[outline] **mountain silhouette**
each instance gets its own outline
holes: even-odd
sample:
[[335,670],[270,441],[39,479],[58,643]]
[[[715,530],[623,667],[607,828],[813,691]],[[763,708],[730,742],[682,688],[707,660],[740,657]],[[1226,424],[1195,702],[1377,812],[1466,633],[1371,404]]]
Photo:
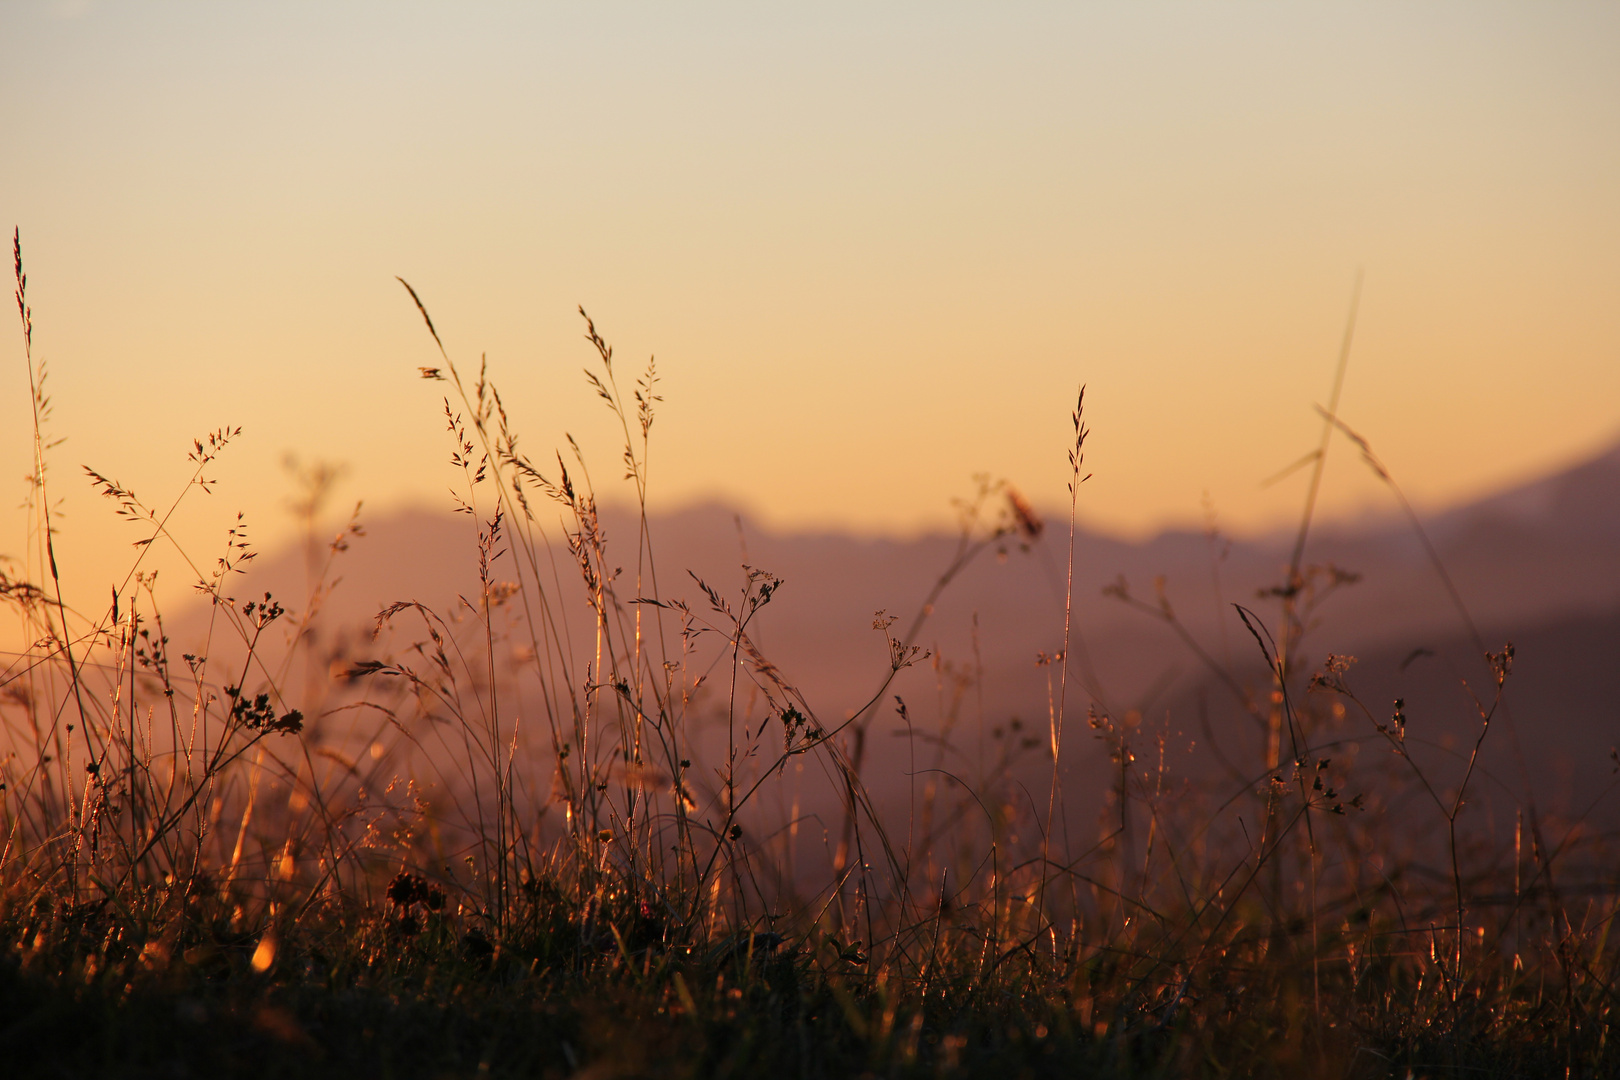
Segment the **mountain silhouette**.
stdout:
[[[709,609],[699,581],[739,604],[749,566],[768,571],[784,583],[750,628],[755,643],[826,724],[837,724],[871,701],[888,674],[888,648],[873,619],[880,612],[896,617],[894,635],[922,616],[915,644],[930,654],[888,685],[876,727],[900,731],[894,695],[906,701],[907,722],[923,730],[998,728],[1016,718],[1044,737],[1060,696],[1068,723],[1064,760],[1093,780],[1102,754],[1084,724],[1088,707],[1118,717],[1134,713],[1175,739],[1229,759],[1258,760],[1252,722],[1229,691],[1231,683],[1266,690],[1264,660],[1232,607],[1236,602],[1271,620],[1294,538],[1290,533],[1237,539],[1173,530],[1137,543],[1082,530],[1075,538],[1069,686],[1038,660],[1063,650],[1068,536],[1055,522],[1033,540],[1014,534],[986,547],[923,610],[922,604],[961,550],[961,538],[941,533],[906,539],[766,530],[726,505],[710,503],[654,515],[648,523],[653,573],[645,574],[638,594]],[[1620,735],[1620,463],[1620,445],[1571,468],[1431,516],[1420,535],[1405,519],[1325,523],[1314,529],[1304,557],[1319,581],[1338,580],[1312,612],[1302,658],[1316,667],[1331,653],[1362,658],[1347,677],[1371,708],[1387,709],[1397,696],[1442,756],[1472,738],[1479,718],[1468,697],[1493,689],[1481,651],[1516,642],[1517,670],[1503,694],[1507,704],[1480,765],[1503,790],[1558,793],[1546,802],[1570,813],[1598,798],[1614,780],[1609,748]],[[312,626],[320,646],[357,657],[378,655],[387,645],[368,637],[378,611],[398,601],[416,601],[449,617],[478,608],[478,520],[466,515],[407,510],[372,519],[331,566],[332,588]],[[553,517],[529,567],[507,537],[492,565],[498,580],[532,579],[537,567],[565,632],[579,645],[591,640],[592,618],[554,511],[538,509],[531,530]],[[246,596],[271,591],[298,617],[306,608],[323,553],[318,546],[266,553],[238,588]],[[637,518],[621,508],[606,508],[601,520],[620,604],[636,599]],[[174,623],[177,643],[198,632],[205,610]],[[1354,740],[1372,738],[1371,721],[1362,718]],[[877,761],[900,744],[878,739]]]

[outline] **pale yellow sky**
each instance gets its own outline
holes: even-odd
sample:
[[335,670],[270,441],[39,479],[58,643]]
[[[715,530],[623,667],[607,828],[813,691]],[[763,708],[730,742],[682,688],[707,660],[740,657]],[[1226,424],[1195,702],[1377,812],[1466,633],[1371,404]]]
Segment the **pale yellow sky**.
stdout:
[[[1422,504],[1434,507],[1567,462],[1620,437],[1620,6],[1609,4],[723,5],[13,3],[0,11],[0,224],[21,226],[40,355],[55,391],[53,494],[66,499],[63,545],[99,596],[123,537],[77,471],[87,463],[161,502],[184,480],[189,440],[224,423],[245,428],[186,522],[205,549],[243,509],[262,543],[287,534],[285,452],[348,465],[342,498],[444,506],[453,476],[435,385],[414,378],[436,355],[394,274],[420,289],[454,357],[470,368],[484,351],[529,450],[542,457],[571,430],[611,478],[617,450],[579,371],[591,359],[574,306],[589,308],[630,373],[656,352],[667,398],[655,430],[653,498],[666,508],[710,496],[732,500],[772,524],[906,531],[944,522],[977,471],[1005,477],[1048,506],[1063,500],[1072,392],[1084,380],[1093,432],[1082,515],[1124,533],[1198,520],[1205,491],[1229,529],[1259,530],[1296,513],[1301,483],[1258,484],[1312,445],[1357,267],[1367,280],[1342,407]],[[21,553],[30,438],[20,334],[0,334],[1,552]],[[1328,514],[1383,504],[1370,479],[1342,452],[1328,474]]]

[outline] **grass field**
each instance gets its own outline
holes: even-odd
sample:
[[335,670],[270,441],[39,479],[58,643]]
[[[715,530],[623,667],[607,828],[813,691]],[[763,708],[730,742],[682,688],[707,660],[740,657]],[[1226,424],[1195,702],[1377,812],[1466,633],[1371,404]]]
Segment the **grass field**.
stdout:
[[[749,630],[779,584],[762,569],[728,593],[658,564],[645,501],[659,382],[653,366],[622,384],[611,348],[587,317],[589,389],[623,426],[623,471],[642,509],[637,536],[604,536],[588,466],[575,448],[530,460],[486,371],[471,379],[444,353],[425,306],[411,292],[440,358],[421,377],[441,383],[460,509],[476,527],[479,594],[444,612],[403,599],[379,614],[374,640],[339,647],[315,632],[322,598],[360,521],[314,552],[309,596],[248,595],[238,586],[255,551],[234,531],[216,560],[194,557],[166,522],[236,435],[224,428],[195,442],[193,484],[154,505],[101,473],[89,477],[142,539],[133,566],[98,568],[114,589],[104,612],[64,605],[51,538],[50,416],[18,245],[17,294],[34,395],[33,530],[25,563],[6,567],[0,593],[31,646],[7,658],[0,679],[0,1055],[6,1076],[1200,1076],[1620,1076],[1615,1034],[1619,886],[1610,838],[1521,804],[1509,838],[1471,827],[1475,763],[1512,681],[1512,645],[1480,642],[1477,740],[1444,775],[1409,748],[1401,706],[1359,701],[1349,657],[1309,667],[1302,644],[1315,602],[1342,581],[1306,560],[1311,509],[1332,424],[1331,402],[1294,556],[1272,594],[1235,613],[1268,679],[1211,671],[1252,716],[1261,750],[1240,782],[1197,782],[1165,772],[1163,744],[1139,717],[1089,709],[1063,655],[1042,658],[1053,706],[1040,730],[996,730],[978,776],[917,768],[898,801],[866,772],[868,735],[880,719],[911,723],[891,681],[927,658],[915,643],[936,598],[971,561],[1057,527],[993,484],[965,508],[960,546],[914,614],[876,619],[888,653],[867,708],[833,721],[793,688],[791,657],[765,656]],[[186,559],[213,620],[203,649],[172,656],[144,559],[156,547]],[[1068,791],[1059,770],[1066,739],[1110,760],[1106,790]],[[835,844],[808,855],[795,841],[799,796],[831,808]],[[1084,499],[1084,392],[1069,431],[1071,494]],[[1383,748],[1349,765],[1330,750],[1350,730]],[[934,738],[976,745],[984,734],[966,722]],[[1171,623],[1170,607],[1121,595]]]

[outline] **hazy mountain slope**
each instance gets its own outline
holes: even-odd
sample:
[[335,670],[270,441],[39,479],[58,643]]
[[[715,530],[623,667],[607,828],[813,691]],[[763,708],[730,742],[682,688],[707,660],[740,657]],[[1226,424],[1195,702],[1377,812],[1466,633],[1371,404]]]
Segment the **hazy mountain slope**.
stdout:
[[[1491,647],[1513,638],[1520,660],[1509,699],[1519,740],[1551,755],[1537,773],[1608,751],[1603,732],[1619,729],[1613,655],[1620,636],[1620,459],[1619,447],[1576,468],[1435,516],[1426,527],[1476,624]],[[659,594],[707,607],[691,574],[733,597],[742,588],[744,562],[779,575],[786,583],[754,625],[756,640],[824,719],[836,721],[870,698],[886,672],[885,642],[872,628],[874,613],[885,609],[906,626],[957,549],[956,538],[866,539],[831,533],[781,535],[759,529],[724,507],[708,504],[661,516],[651,523]],[[1190,733],[1197,726],[1189,705],[1211,677],[1205,663],[1163,622],[1102,593],[1123,575],[1137,598],[1156,604],[1154,578],[1161,576],[1177,617],[1213,662],[1254,672],[1254,644],[1230,612],[1238,601],[1270,620],[1275,606],[1256,593],[1282,579],[1291,536],[1228,543],[1193,533],[1169,532],[1139,544],[1082,532],[1075,544],[1074,673],[1067,700],[1071,716],[1081,716],[1093,697],[1117,715],[1132,707]],[[948,666],[983,678],[954,704],[952,669],[931,663],[906,671],[889,690],[905,696],[914,722],[935,726],[948,713],[993,724],[1017,715],[1045,729],[1051,669],[1037,666],[1037,654],[1063,648],[1064,536],[1052,527],[1026,552],[1015,540],[981,555],[942,593],[917,640]],[[1459,698],[1442,662],[1424,661],[1390,674],[1413,649],[1426,646],[1462,669],[1482,671],[1461,617],[1417,538],[1405,525],[1385,522],[1359,529],[1341,523],[1315,532],[1306,561],[1334,564],[1362,575],[1322,603],[1305,650],[1314,664],[1330,651],[1364,657],[1353,677],[1364,681],[1371,701]],[[373,520],[334,566],[340,580],[319,620],[328,641],[344,625],[357,655],[370,648],[360,631],[380,607],[412,598],[448,614],[476,595],[477,524],[467,516],[408,512]],[[303,551],[286,551],[262,557],[239,587],[243,595],[270,589],[296,610],[308,589]],[[554,547],[541,567],[575,642],[589,641],[590,620],[568,552]],[[636,531],[632,519],[610,511],[605,522],[613,565],[628,567],[618,586],[621,599],[633,598]],[[494,563],[498,578],[515,578],[511,552]],[[1075,755],[1091,754],[1089,740],[1070,738]]]

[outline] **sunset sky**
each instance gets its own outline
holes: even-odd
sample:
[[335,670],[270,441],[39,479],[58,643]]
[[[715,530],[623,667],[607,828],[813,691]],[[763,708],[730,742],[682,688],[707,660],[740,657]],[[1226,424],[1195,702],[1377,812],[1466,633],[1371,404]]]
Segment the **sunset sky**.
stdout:
[[[1042,506],[1064,501],[1074,389],[1086,382],[1091,440],[1080,512],[1087,523],[1127,534],[1201,520],[1205,492],[1226,528],[1252,533],[1296,513],[1303,478],[1260,488],[1315,441],[1358,268],[1366,277],[1341,413],[1370,439],[1421,505],[1435,508],[1579,459],[1620,437],[1620,6],[1609,4],[294,4],[17,3],[0,8],[0,226],[21,228],[39,356],[50,366],[53,497],[64,498],[63,551],[100,595],[132,538],[81,476],[88,464],[165,505],[185,481],[190,440],[227,423],[244,429],[183,521],[207,552],[241,509],[264,545],[289,534],[287,452],[348,467],[338,501],[448,506],[452,472],[437,385],[416,377],[438,357],[396,274],[420,290],[454,359],[473,370],[483,352],[530,453],[541,459],[571,431],[592,458],[605,496],[616,490],[617,444],[579,370],[591,360],[576,305],[614,342],[627,380],[655,353],[664,394],[651,461],[656,507],[725,498],[773,526],[908,532],[943,524],[977,472],[1008,478]],[[21,336],[11,315],[0,353],[0,552],[22,555],[31,432]],[[1339,518],[1386,504],[1341,442],[1323,502]]]

